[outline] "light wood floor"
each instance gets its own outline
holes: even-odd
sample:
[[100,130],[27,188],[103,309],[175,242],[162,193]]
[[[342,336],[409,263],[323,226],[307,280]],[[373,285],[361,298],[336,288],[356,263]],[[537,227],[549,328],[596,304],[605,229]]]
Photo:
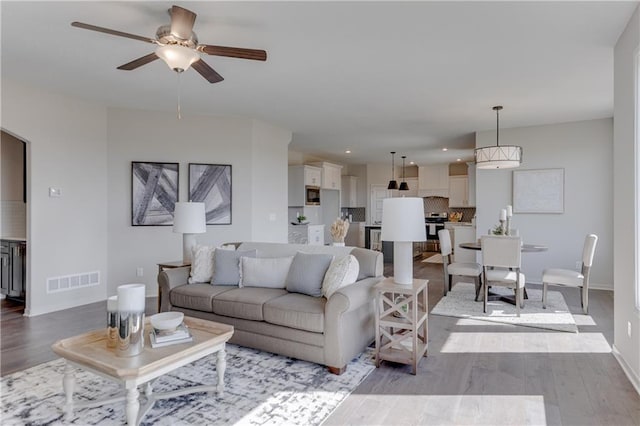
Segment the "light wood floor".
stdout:
[[[580,334],[547,331],[533,328],[502,325],[437,316],[429,317],[429,356],[422,359],[416,376],[410,374],[410,367],[384,362],[327,419],[324,425],[432,425],[436,424],[513,425],[531,424],[542,425],[640,425],[640,398],[611,353],[613,334],[613,300],[611,291],[590,291],[590,319],[579,325]],[[76,308],[31,318],[2,315],[1,320],[0,372],[3,376],[56,358],[49,346],[59,339],[104,326],[105,306],[101,302]],[[432,308],[442,296],[442,265],[416,262],[414,266],[414,277],[430,279],[429,303]],[[577,289],[561,289],[572,312],[581,312]],[[147,299],[148,314],[155,313],[156,299]],[[386,265],[385,275],[393,275],[392,265]]]

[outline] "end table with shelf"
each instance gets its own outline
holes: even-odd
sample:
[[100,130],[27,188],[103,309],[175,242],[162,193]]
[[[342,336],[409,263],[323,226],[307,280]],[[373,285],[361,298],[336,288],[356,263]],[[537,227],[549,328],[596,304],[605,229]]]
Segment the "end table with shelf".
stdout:
[[[181,260],[177,261],[173,261],[158,263],[158,275],[166,269],[172,269],[181,267],[190,266],[192,262],[185,262]],[[162,291],[158,281],[158,303],[157,312],[160,312],[161,307],[162,295]]]
[[412,374],[416,375],[418,362],[423,356],[427,356],[428,340],[428,280],[414,279],[411,285],[396,284],[391,276],[385,279],[374,287],[376,291],[376,314],[375,318],[376,336],[375,342],[376,346],[375,355],[376,367],[379,367],[382,360],[412,365]]

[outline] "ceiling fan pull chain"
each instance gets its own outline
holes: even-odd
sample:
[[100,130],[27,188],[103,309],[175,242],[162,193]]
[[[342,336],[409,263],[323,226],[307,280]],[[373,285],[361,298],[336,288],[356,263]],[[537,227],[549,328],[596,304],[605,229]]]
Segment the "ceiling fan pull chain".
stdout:
[[178,84],[177,103],[177,117],[180,121],[181,117],[181,72],[177,72],[178,78]]

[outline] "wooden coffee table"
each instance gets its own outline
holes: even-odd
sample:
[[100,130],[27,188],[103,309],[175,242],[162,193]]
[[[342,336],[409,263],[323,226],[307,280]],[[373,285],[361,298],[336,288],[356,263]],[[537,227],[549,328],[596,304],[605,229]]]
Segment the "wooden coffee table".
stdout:
[[[145,346],[141,355],[130,357],[118,357],[114,348],[107,348],[106,328],[89,332],[75,337],[61,340],[52,345],[52,350],[66,361],[63,383],[66,399],[67,414],[71,415],[74,408],[92,407],[119,401],[126,400],[126,419],[128,425],[137,425],[144,416],[153,406],[156,400],[165,399],[196,392],[210,392],[217,391],[218,395],[223,395],[226,363],[225,343],[231,338],[234,330],[232,326],[185,316],[184,321],[193,336],[193,342],[162,347],[154,349],[150,346],[148,332],[151,328],[148,318],[145,325]],[[176,369],[213,353],[217,353],[217,384],[196,386],[160,394],[154,394],[152,388],[153,380]],[[127,395],[93,401],[83,402],[73,401],[73,394],[75,385],[74,368],[87,370],[123,385]],[[140,411],[138,386],[146,384],[144,391],[148,401]]]

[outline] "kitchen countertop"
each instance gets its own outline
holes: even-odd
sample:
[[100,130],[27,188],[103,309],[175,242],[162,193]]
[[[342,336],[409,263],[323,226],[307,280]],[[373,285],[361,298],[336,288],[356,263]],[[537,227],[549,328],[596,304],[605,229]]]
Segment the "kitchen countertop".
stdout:
[[22,242],[26,242],[27,241],[26,238],[18,237],[0,237],[1,240],[12,241]]

